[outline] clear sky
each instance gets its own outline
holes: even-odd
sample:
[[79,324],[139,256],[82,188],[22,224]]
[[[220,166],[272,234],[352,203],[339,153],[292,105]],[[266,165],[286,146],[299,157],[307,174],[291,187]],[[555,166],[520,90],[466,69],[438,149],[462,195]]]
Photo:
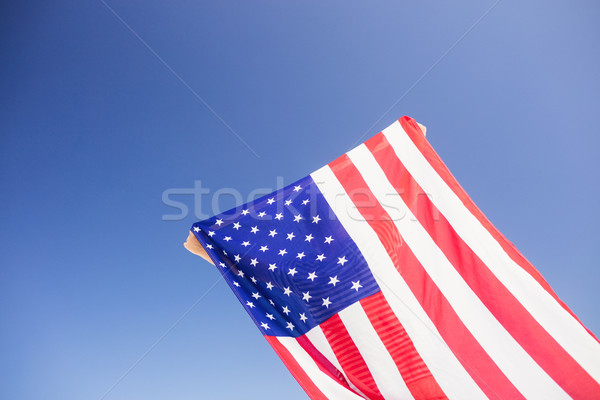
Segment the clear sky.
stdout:
[[[599,182],[600,168],[598,122],[600,106],[600,7],[596,1],[502,1],[380,120],[380,117],[493,5],[492,1],[429,2],[199,1],[106,1],[149,47],[151,51],[100,1],[25,2],[2,2],[0,13],[0,350],[1,399],[99,400],[109,389],[105,399],[304,399],[304,394],[222,281],[198,301],[220,276],[212,266],[181,247],[195,214],[212,214],[212,196],[219,188],[233,188],[245,198],[256,188],[276,188],[278,175],[288,185],[347,151],[366,132],[368,138],[405,114],[428,126],[428,138],[462,185],[488,217],[530,260],[592,332],[600,335]],[[163,192],[194,187],[196,180],[211,192],[195,202],[191,195],[170,195],[190,208],[185,218],[172,218],[178,210],[163,203]],[[189,89],[193,90],[261,157],[256,157]],[[213,205],[223,211],[235,204],[235,198],[222,196]],[[162,340],[115,386],[119,378],[162,336]]]

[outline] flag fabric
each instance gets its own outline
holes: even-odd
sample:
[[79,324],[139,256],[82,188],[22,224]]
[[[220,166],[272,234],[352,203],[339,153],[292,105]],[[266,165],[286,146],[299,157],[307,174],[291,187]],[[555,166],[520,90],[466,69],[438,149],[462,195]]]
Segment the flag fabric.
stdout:
[[379,134],[305,178],[257,200],[193,225],[192,231],[254,322],[311,399],[600,399],[600,343],[556,295],[536,269],[523,256],[483,215],[441,161],[414,120],[405,116]]

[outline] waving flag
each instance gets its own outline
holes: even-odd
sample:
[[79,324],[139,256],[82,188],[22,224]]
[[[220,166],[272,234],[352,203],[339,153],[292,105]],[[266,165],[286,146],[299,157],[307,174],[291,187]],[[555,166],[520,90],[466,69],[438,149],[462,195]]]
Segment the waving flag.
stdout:
[[192,231],[277,354],[312,399],[596,399],[600,398],[600,344],[556,295],[535,268],[492,225],[462,189],[423,136],[415,120],[404,117],[376,136],[324,167],[289,186],[253,202],[193,225]]

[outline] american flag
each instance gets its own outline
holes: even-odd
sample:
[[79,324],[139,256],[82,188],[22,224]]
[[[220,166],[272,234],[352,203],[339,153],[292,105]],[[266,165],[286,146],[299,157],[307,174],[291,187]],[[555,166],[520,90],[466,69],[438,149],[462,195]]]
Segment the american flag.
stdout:
[[424,137],[417,123],[405,116],[379,134],[319,170],[289,186],[257,200],[193,225],[193,232],[254,322],[311,399],[600,399],[600,343],[555,294],[540,274],[502,234],[491,224],[462,189]]

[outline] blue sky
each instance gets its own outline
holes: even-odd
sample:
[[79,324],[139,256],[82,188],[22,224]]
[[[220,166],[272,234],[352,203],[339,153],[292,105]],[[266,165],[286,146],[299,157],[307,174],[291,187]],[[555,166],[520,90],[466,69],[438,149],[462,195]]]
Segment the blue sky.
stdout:
[[[494,2],[489,1],[433,2],[204,2],[106,1],[165,62],[169,69],[99,1],[5,2],[0,6],[0,184],[0,310],[1,398],[98,399],[111,389],[105,399],[230,399],[234,398],[301,399],[305,396],[222,281],[197,302],[220,276],[213,267],[181,247],[196,213],[212,214],[210,195],[195,205],[192,195],[172,196],[190,208],[186,218],[164,220],[177,211],[161,201],[166,190],[192,188],[196,180],[213,193],[224,186],[239,191],[245,199],[254,188],[276,188],[278,175],[286,185],[304,176],[348,150],[368,130],[368,138],[405,114],[428,126],[428,138],[462,185],[488,217],[538,268],[558,294],[596,335],[600,334],[598,249],[600,145],[597,116],[600,105],[599,5],[595,2],[502,1],[380,120],[383,115]],[[191,87],[260,157],[256,156],[190,91]],[[178,320],[173,329],[114,387],[119,378]],[[232,197],[222,197],[216,205],[224,210],[236,204]]]

